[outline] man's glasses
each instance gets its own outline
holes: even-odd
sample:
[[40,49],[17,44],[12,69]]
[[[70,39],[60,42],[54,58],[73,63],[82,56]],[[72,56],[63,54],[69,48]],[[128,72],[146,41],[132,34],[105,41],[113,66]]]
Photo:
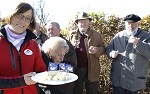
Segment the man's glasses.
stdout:
[[15,16],[19,19],[23,19],[27,22],[30,23],[34,20],[32,18],[28,17],[26,17],[22,14],[18,14]]

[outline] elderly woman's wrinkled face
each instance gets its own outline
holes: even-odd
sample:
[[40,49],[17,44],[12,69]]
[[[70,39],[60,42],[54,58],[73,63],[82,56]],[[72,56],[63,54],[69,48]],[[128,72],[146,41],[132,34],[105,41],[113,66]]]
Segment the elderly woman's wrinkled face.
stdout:
[[51,56],[51,59],[54,61],[52,62],[59,63],[62,61],[63,61],[65,54],[69,51],[65,48],[62,48],[60,49],[55,52],[55,55]]

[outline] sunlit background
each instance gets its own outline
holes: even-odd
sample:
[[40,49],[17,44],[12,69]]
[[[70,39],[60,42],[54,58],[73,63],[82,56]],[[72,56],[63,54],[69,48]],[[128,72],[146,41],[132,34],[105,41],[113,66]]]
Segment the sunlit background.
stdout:
[[[61,28],[65,28],[65,27],[68,23],[70,19],[73,19],[76,13],[79,12],[83,11],[88,12],[97,12],[99,11],[104,12],[104,13],[109,15],[114,14],[118,16],[123,17],[128,14],[133,13],[138,15],[141,17],[143,17],[149,14],[150,14],[150,0],[43,0],[44,3],[45,1],[45,13],[49,13],[50,15],[51,21],[56,21],[61,24]],[[35,4],[39,1],[37,0],[0,0],[0,17],[4,17],[7,13],[9,13],[16,4],[17,3],[21,1],[27,2],[34,6],[35,7],[39,7]]]

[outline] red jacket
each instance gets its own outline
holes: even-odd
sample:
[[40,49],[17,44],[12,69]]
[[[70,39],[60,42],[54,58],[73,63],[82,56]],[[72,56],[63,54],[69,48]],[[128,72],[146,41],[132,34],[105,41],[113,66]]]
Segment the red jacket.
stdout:
[[0,91],[1,89],[0,94],[39,94],[38,92],[37,85],[26,85],[26,84],[24,80],[23,75],[30,72],[41,72],[46,71],[46,67],[44,63],[41,55],[40,50],[36,42],[36,41],[32,40],[36,38],[34,34],[31,31],[27,30],[27,35],[26,33],[25,39],[20,49],[20,51],[16,51],[18,50],[7,40],[6,32],[4,28],[5,27],[1,27],[0,32]]

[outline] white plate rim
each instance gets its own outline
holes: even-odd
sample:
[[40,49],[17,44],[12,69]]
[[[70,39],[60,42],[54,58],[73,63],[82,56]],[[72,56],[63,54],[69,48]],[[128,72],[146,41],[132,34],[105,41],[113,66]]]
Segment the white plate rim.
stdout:
[[76,74],[72,73],[68,73],[71,77],[71,79],[66,81],[60,81],[46,80],[42,81],[36,78],[37,75],[43,74],[49,72],[47,71],[43,72],[41,72],[36,74],[36,75],[31,77],[32,80],[38,83],[48,85],[60,85],[73,82],[77,80],[78,78],[78,76]]

